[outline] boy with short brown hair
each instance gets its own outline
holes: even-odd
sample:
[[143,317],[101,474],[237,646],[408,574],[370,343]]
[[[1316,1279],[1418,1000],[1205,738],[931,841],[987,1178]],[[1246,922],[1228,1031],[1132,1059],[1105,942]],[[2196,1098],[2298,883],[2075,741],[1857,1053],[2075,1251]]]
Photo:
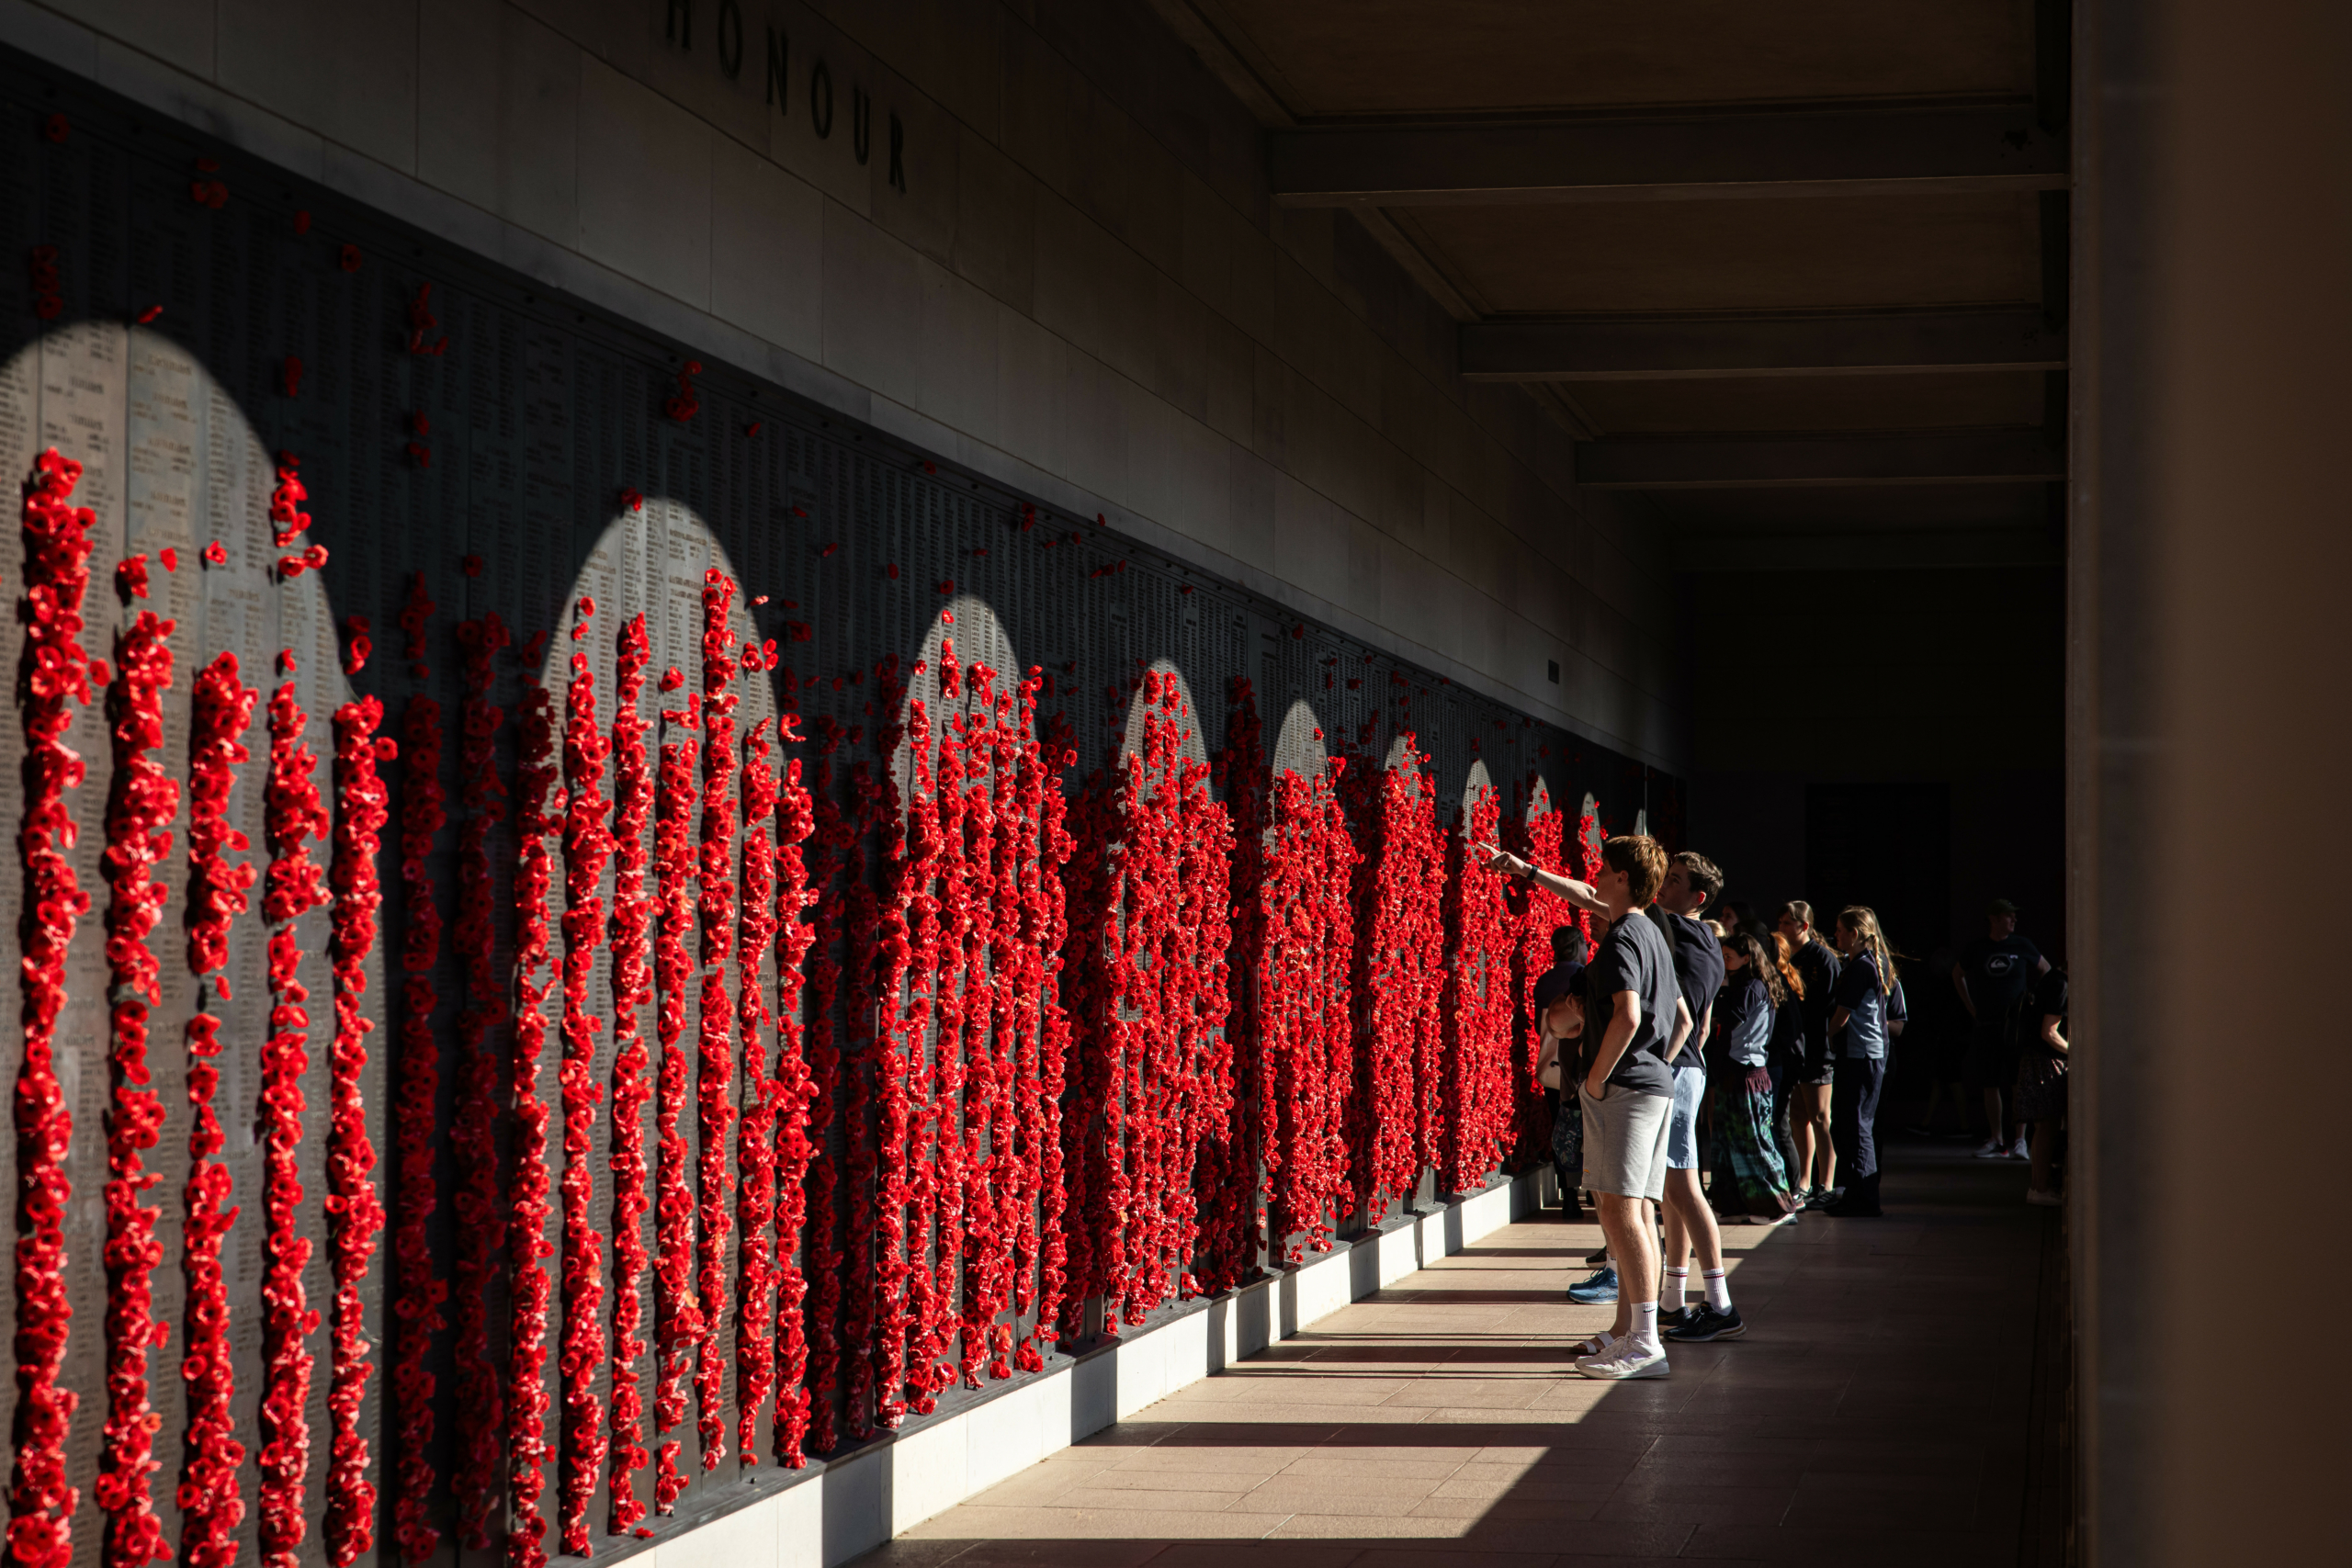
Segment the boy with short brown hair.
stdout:
[[1668,856],[1654,839],[1637,834],[1611,839],[1602,848],[1600,871],[1592,886],[1535,867],[1519,856],[1483,844],[1476,847],[1491,869],[1542,886],[1578,907],[1608,915],[1612,925],[1587,967],[1587,1047],[1577,1090],[1584,1127],[1584,1185],[1593,1191],[1618,1274],[1620,1315],[1626,1333],[1575,1364],[1582,1376],[1609,1380],[1663,1377],[1669,1371],[1657,1325],[1658,1248],[1651,1215],[1664,1190],[1672,1082],[1666,1058],[1679,1019],[1687,1019],[1670,952],[1658,927],[1646,919],[1629,919],[1654,900],[1665,880]]

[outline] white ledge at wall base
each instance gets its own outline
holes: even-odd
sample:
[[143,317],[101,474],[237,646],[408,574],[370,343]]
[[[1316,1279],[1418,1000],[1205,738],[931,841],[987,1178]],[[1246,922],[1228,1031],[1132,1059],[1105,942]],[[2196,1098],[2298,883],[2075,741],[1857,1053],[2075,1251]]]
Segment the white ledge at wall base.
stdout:
[[628,1556],[629,1568],[674,1568],[717,1562],[738,1568],[834,1568],[1080,1440],[1295,1335],[1316,1321],[1490,1235],[1557,1197],[1551,1174],[1544,1169],[1511,1179],[1395,1227],[1358,1238],[1298,1268],[1196,1304],[1194,1309],[1104,1345],[982,1403],[872,1443],[833,1462],[814,1464],[789,1484]]

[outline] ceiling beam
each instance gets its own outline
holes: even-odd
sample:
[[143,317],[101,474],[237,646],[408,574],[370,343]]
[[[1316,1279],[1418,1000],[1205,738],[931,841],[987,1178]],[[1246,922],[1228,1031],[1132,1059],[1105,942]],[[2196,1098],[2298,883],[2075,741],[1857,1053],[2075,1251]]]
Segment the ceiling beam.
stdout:
[[1962,530],[1890,530],[1792,534],[1759,529],[1733,534],[1712,533],[1679,536],[1673,543],[1674,570],[1679,572],[1752,572],[1973,569],[2062,565],[2064,558],[2063,537],[2048,530],[2010,528]]
[[2065,188],[2069,185],[2066,140],[2041,128],[2032,104],[1979,108],[1811,110],[1521,123],[1294,128],[1269,132],[1269,170],[1273,199],[1280,205],[1401,207],[1886,195]]
[[2065,367],[2065,333],[2051,327],[2040,309],[1953,312],[1882,312],[1781,318],[1728,317],[1473,322],[1460,327],[1460,374],[1470,379],[1518,381],[1610,381],[1770,376],[1819,376],[1970,370],[2048,370]]
[[1577,483],[1585,489],[1672,490],[2037,482],[2065,479],[2065,456],[2036,429],[1939,434],[1888,435],[1679,437],[1604,440],[1577,446]]

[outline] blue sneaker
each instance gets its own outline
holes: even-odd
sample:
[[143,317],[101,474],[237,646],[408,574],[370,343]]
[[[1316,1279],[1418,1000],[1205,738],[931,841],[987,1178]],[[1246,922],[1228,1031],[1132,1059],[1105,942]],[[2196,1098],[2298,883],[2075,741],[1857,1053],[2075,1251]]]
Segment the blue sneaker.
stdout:
[[1604,1267],[1587,1279],[1570,1287],[1566,1292],[1567,1300],[1579,1304],[1614,1304],[1618,1298],[1618,1278],[1613,1267]]

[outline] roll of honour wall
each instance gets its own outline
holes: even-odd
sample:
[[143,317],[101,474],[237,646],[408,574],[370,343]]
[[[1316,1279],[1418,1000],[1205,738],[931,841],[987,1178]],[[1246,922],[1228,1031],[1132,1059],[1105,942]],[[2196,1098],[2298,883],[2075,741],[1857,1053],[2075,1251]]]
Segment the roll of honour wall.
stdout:
[[22,1564],[612,1558],[712,1508],[718,1486],[797,1469],[1358,1235],[1407,1206],[1532,1165],[1549,1136],[1526,1000],[1565,910],[1464,861],[1465,838],[1496,835],[1555,865],[1589,863],[1605,826],[1676,820],[1680,784],[1069,513],[1038,505],[110,99],[0,71],[0,218],[23,265],[1,270],[0,433],[23,483],[9,897],[24,1025],[14,1073],[10,1553]]

